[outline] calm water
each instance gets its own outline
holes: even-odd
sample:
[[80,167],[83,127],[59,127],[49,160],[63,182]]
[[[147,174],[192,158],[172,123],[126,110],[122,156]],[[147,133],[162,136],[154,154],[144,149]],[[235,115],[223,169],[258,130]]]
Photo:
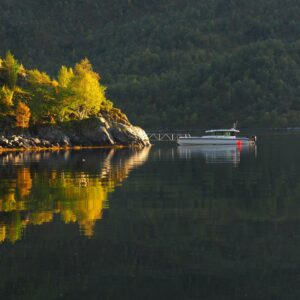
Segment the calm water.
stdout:
[[26,153],[1,153],[0,159],[0,299],[222,299],[300,299],[300,135],[260,135],[257,147],[178,147],[172,144],[164,144],[141,150],[115,150],[103,149],[97,150]]

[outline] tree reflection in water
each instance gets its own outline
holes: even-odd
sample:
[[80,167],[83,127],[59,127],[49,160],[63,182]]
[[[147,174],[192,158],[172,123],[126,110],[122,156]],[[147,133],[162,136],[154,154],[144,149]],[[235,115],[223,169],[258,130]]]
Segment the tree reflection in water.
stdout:
[[90,153],[86,162],[84,151],[72,152],[36,152],[8,153],[0,155],[0,241],[8,240],[14,242],[22,238],[22,233],[28,224],[39,225],[52,221],[55,215],[59,215],[63,223],[78,223],[81,231],[85,236],[89,237],[93,236],[93,229],[96,221],[101,219],[103,211],[109,207],[108,196],[129,174],[132,169],[141,165],[147,160],[150,148],[139,149],[111,149]]

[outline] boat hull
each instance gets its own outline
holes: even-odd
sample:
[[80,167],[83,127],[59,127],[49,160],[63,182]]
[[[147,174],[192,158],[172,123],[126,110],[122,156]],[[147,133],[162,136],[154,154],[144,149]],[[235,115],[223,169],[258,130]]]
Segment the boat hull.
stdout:
[[238,138],[216,138],[196,137],[180,137],[177,141],[178,145],[233,145],[248,144],[254,142],[248,138],[242,138],[244,137]]

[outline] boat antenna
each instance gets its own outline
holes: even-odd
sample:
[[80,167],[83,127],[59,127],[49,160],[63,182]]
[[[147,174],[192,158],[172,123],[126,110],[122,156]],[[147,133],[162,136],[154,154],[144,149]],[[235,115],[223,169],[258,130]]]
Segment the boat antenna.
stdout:
[[237,121],[233,123],[233,128],[236,129],[237,129],[237,127],[238,121]]

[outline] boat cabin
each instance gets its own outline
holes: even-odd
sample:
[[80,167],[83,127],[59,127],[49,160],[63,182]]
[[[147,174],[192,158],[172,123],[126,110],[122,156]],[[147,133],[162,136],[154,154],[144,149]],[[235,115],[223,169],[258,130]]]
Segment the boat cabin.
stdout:
[[206,135],[213,136],[224,136],[228,137],[231,136],[233,136],[231,137],[236,136],[237,133],[239,133],[239,130],[237,130],[233,128],[231,129],[223,129],[207,130],[205,131]]

